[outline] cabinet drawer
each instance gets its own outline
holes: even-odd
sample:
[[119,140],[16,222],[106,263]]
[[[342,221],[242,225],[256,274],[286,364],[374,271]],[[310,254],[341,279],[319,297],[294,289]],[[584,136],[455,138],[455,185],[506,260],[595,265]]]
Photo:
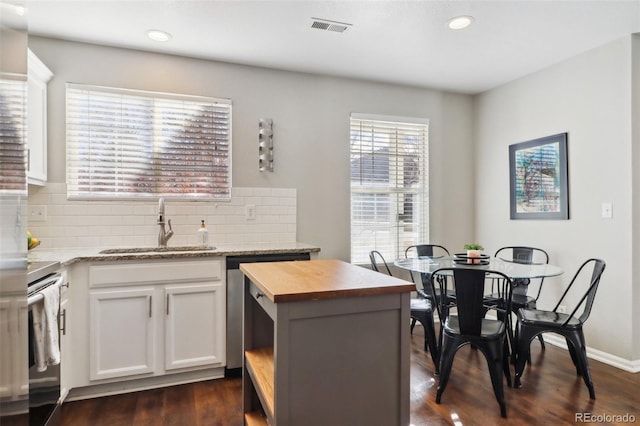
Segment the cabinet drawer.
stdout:
[[125,262],[101,265],[92,265],[89,270],[89,277],[90,287],[108,287],[126,285],[140,285],[148,283],[159,283],[168,282],[172,283],[181,282],[216,281],[222,280],[223,269],[221,260],[213,261],[192,261],[170,262]]
[[275,304],[270,300],[267,297],[253,282],[250,282],[249,288],[249,292],[253,298],[272,319],[275,318],[275,310],[276,312]]

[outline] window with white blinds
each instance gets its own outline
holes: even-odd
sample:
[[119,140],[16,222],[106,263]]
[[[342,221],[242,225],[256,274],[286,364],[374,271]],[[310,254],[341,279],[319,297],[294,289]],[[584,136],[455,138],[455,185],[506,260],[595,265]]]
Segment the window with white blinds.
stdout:
[[67,148],[67,190],[69,199],[79,198],[90,199],[164,197],[205,200],[224,200],[230,198],[231,184],[231,100],[70,84],[66,86]]
[[26,139],[26,105],[27,87],[26,76],[17,76],[3,75],[0,79],[0,194],[11,194],[26,195],[27,188]]
[[407,246],[428,241],[428,174],[427,163],[428,141],[428,120],[421,119],[352,114],[350,121],[351,208],[351,263],[368,264],[370,250],[379,250],[388,262],[404,255]]

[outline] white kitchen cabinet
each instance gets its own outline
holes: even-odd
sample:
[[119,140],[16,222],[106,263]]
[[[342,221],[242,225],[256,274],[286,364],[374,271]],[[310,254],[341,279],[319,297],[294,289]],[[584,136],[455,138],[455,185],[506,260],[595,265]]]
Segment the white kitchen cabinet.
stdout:
[[[66,272],[62,272],[65,274],[65,285],[61,287],[60,298],[60,307],[58,321],[60,333],[59,335],[59,339],[61,355],[61,360],[67,359],[68,354],[72,353],[72,347],[67,330],[67,326],[69,319],[70,310],[69,309],[69,302],[67,288]],[[71,365],[67,365],[63,362],[61,362],[60,367],[61,396],[64,401],[68,393],[69,373],[73,368]]]
[[28,52],[28,91],[27,114],[27,134],[28,156],[28,184],[43,185],[47,182],[47,84],[54,75],[30,49]]
[[225,334],[215,330],[225,330],[224,321],[224,292],[221,284],[209,284],[211,285],[175,286],[169,286],[165,287],[166,318],[165,323],[165,370],[206,365],[221,364],[225,357]]
[[28,308],[24,297],[18,296],[16,297],[7,297],[0,301],[0,339],[3,343],[0,347],[0,375],[9,379],[1,381],[4,386],[0,387],[0,397],[6,400],[19,400],[28,395],[28,371],[23,361],[28,358],[28,352],[27,333],[23,332],[27,329]]
[[71,397],[104,394],[199,380],[223,377],[226,353],[225,304],[226,292],[224,269],[222,259],[181,259],[77,262],[70,267],[70,303],[73,308],[73,316],[69,318],[68,325],[73,347],[69,362],[75,369],[70,375]]
[[90,380],[97,380],[148,373],[152,373],[155,369],[155,359],[154,342],[156,338],[156,330],[157,322],[153,316],[153,303],[154,287],[143,287],[143,288],[111,290],[90,292]]

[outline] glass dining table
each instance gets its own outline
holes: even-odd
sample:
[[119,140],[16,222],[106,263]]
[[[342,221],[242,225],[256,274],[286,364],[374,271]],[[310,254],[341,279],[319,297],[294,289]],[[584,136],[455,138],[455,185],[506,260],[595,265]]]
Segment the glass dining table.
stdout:
[[[558,266],[547,264],[532,263],[532,264],[519,263],[498,258],[492,257],[488,258],[488,264],[477,264],[467,263],[459,258],[453,257],[421,257],[419,258],[408,258],[395,260],[393,264],[397,267],[419,273],[430,274],[441,268],[462,268],[481,269],[500,272],[506,275],[512,279],[526,279],[543,278],[557,276],[563,274],[563,269]],[[445,272],[451,274],[450,270]]]

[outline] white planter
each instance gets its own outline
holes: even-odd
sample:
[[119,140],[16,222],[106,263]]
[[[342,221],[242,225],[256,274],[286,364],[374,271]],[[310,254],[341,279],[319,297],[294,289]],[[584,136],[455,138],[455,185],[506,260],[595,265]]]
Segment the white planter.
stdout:
[[[482,250],[467,250],[467,257],[470,258],[480,258],[481,254],[482,254]],[[480,263],[480,259],[474,260],[476,259],[467,259],[467,263],[472,264],[478,264]]]

